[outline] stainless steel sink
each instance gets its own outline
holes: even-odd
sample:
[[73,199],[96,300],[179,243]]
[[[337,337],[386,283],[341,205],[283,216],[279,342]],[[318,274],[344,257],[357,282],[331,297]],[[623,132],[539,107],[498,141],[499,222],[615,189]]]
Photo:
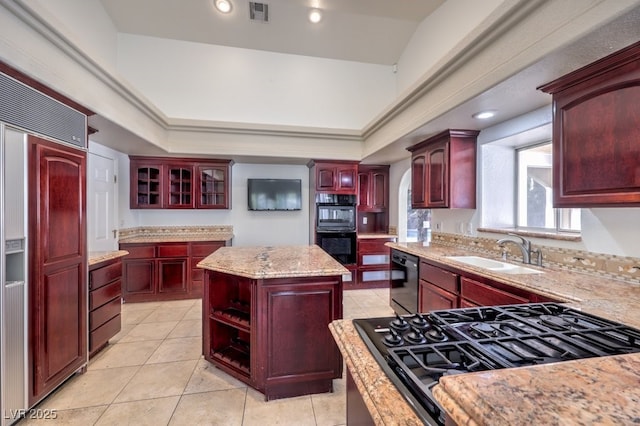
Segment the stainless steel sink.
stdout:
[[447,259],[463,263],[468,265],[506,274],[541,274],[543,271],[509,263],[486,258],[478,256],[448,256]]

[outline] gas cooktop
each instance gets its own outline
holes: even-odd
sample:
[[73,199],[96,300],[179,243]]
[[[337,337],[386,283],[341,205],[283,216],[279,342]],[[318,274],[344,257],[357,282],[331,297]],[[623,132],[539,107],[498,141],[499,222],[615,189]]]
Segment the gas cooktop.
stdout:
[[554,303],[531,304],[453,309],[413,315],[352,320],[356,329],[380,366],[425,423],[432,425],[444,425],[444,412],[432,396],[431,390],[444,375],[526,366],[594,357],[640,352],[640,331],[633,328]]

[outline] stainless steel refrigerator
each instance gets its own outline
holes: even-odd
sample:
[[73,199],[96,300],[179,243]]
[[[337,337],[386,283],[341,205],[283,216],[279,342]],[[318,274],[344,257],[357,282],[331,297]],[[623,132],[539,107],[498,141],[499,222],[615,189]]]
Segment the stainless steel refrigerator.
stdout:
[[0,403],[2,414],[0,424],[9,425],[19,420],[27,408],[27,363],[28,359],[27,308],[27,272],[28,248],[26,235],[27,223],[26,195],[27,190],[26,164],[27,134],[0,122],[0,162],[2,166],[0,176],[0,257],[1,261],[0,274],[1,289],[0,294],[0,374],[1,393]]

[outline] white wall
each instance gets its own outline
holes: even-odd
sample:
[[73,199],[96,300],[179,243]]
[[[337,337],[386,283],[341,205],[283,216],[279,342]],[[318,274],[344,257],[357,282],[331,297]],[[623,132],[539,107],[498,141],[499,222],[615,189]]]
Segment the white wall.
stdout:
[[421,79],[422,75],[451,52],[453,47],[459,43],[475,29],[495,9],[505,1],[501,0],[484,0],[480,2],[476,0],[447,0],[419,25],[403,52],[398,62],[397,81],[398,92],[401,93]]
[[33,0],[29,2],[41,11],[45,10],[52,15],[46,19],[56,28],[71,37],[73,42],[77,44],[103,66],[113,70],[116,65],[117,30],[99,0],[58,0],[54,1],[48,0]]
[[395,98],[395,77],[390,66],[343,61],[164,39],[121,33],[118,37],[118,66],[120,73],[168,117],[229,122],[238,122],[345,129],[360,129]]
[[[244,246],[267,245],[275,246],[288,245],[307,245],[309,241],[309,169],[303,165],[289,165],[237,163],[232,166],[231,174],[232,210],[129,210],[129,159],[125,155],[120,162],[120,178],[119,183],[120,203],[120,228],[144,226],[232,225],[234,230],[233,246]],[[247,207],[247,178],[285,178],[302,180],[302,211],[249,211]],[[123,177],[125,170],[128,178]]]

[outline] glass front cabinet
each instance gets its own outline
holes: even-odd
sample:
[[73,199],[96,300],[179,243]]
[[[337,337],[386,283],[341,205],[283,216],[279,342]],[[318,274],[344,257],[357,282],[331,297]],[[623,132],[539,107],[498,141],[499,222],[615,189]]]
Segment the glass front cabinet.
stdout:
[[232,160],[208,160],[177,158],[151,157],[142,157],[130,156],[130,208],[136,209],[231,209],[230,183]]

